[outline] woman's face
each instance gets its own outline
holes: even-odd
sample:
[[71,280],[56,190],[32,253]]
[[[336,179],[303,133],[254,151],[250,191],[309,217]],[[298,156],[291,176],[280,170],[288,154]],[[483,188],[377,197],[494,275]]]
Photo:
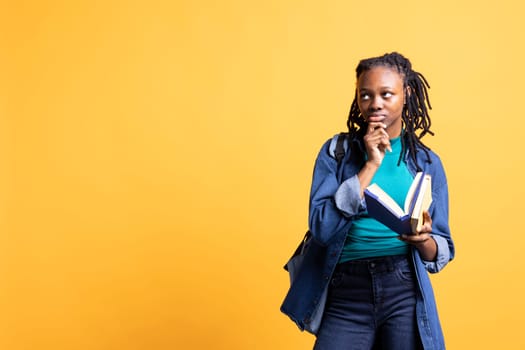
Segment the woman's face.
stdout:
[[394,69],[382,66],[378,66],[362,73],[359,77],[357,83],[357,100],[360,111],[365,120],[368,121],[370,117],[380,117],[381,121],[387,126],[386,129],[391,138],[399,136],[401,132],[402,121],[401,116],[405,100],[405,94],[403,86],[403,77]]

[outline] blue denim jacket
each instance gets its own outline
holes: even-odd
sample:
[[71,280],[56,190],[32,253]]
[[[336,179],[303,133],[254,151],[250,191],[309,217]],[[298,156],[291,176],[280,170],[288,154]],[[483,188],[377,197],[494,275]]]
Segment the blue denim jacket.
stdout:
[[[366,211],[366,205],[360,194],[360,186],[357,175],[364,162],[365,148],[359,139],[353,139],[350,144],[340,167],[330,153],[330,147],[334,147],[332,140],[327,141],[320,150],[314,169],[310,196],[309,219],[309,227],[314,237],[314,241],[303,261],[301,270],[297,274],[281,307],[281,311],[288,315],[301,329],[315,334],[319,327],[324,307],[324,298],[330,279],[339,259],[346,237],[354,217]],[[439,272],[454,256],[454,247],[449,228],[448,188],[445,173],[439,157],[430,150],[430,164],[424,151],[420,150],[417,154],[419,166],[432,176],[432,191],[433,201],[429,211],[432,218],[432,236],[437,243],[438,251],[436,261],[423,261],[417,250],[413,247],[412,256],[419,287],[416,308],[420,336],[425,349],[445,349],[444,341],[431,283],[427,272],[434,273]],[[415,176],[416,166],[410,157],[406,157],[407,165],[410,172]]]

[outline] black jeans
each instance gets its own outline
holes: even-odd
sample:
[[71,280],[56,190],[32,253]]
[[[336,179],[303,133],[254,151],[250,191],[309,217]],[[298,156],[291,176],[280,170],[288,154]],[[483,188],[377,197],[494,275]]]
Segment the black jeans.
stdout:
[[416,278],[412,263],[407,256],[402,255],[352,261],[339,264],[333,275],[329,289],[327,303],[322,322],[314,348],[318,350],[358,350],[377,349],[400,350],[423,349],[417,328],[416,311]]

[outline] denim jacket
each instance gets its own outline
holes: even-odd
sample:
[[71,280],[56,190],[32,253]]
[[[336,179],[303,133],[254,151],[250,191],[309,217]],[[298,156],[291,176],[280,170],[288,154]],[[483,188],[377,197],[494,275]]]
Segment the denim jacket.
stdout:
[[[366,212],[366,204],[360,193],[360,185],[357,175],[364,163],[365,151],[361,139],[351,140],[340,167],[330,152],[330,147],[334,147],[332,140],[327,141],[321,148],[315,164],[310,196],[309,215],[309,225],[314,241],[304,258],[301,269],[295,278],[281,307],[281,311],[288,315],[301,330],[307,330],[315,335],[321,322],[327,288],[342,251],[347,234],[354,218],[358,215]],[[432,176],[432,194],[433,200],[429,212],[432,218],[432,236],[437,244],[437,256],[435,261],[423,261],[416,248],[412,248],[411,253],[419,286],[417,295],[416,310],[419,331],[424,348],[436,350],[445,348],[443,336],[431,283],[427,272],[434,273],[439,272],[454,256],[454,245],[451,238],[449,225],[448,188],[444,169],[438,156],[429,150],[431,164],[427,159],[426,153],[421,148],[417,153],[418,165]],[[415,175],[417,167],[410,157],[405,156],[410,174]]]

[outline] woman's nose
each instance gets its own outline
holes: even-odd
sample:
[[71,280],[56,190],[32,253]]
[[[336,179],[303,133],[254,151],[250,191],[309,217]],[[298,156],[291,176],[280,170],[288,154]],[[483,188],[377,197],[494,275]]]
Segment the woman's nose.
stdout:
[[377,110],[381,110],[383,106],[383,102],[381,98],[380,97],[376,97],[372,99],[370,106],[371,109],[376,111]]

